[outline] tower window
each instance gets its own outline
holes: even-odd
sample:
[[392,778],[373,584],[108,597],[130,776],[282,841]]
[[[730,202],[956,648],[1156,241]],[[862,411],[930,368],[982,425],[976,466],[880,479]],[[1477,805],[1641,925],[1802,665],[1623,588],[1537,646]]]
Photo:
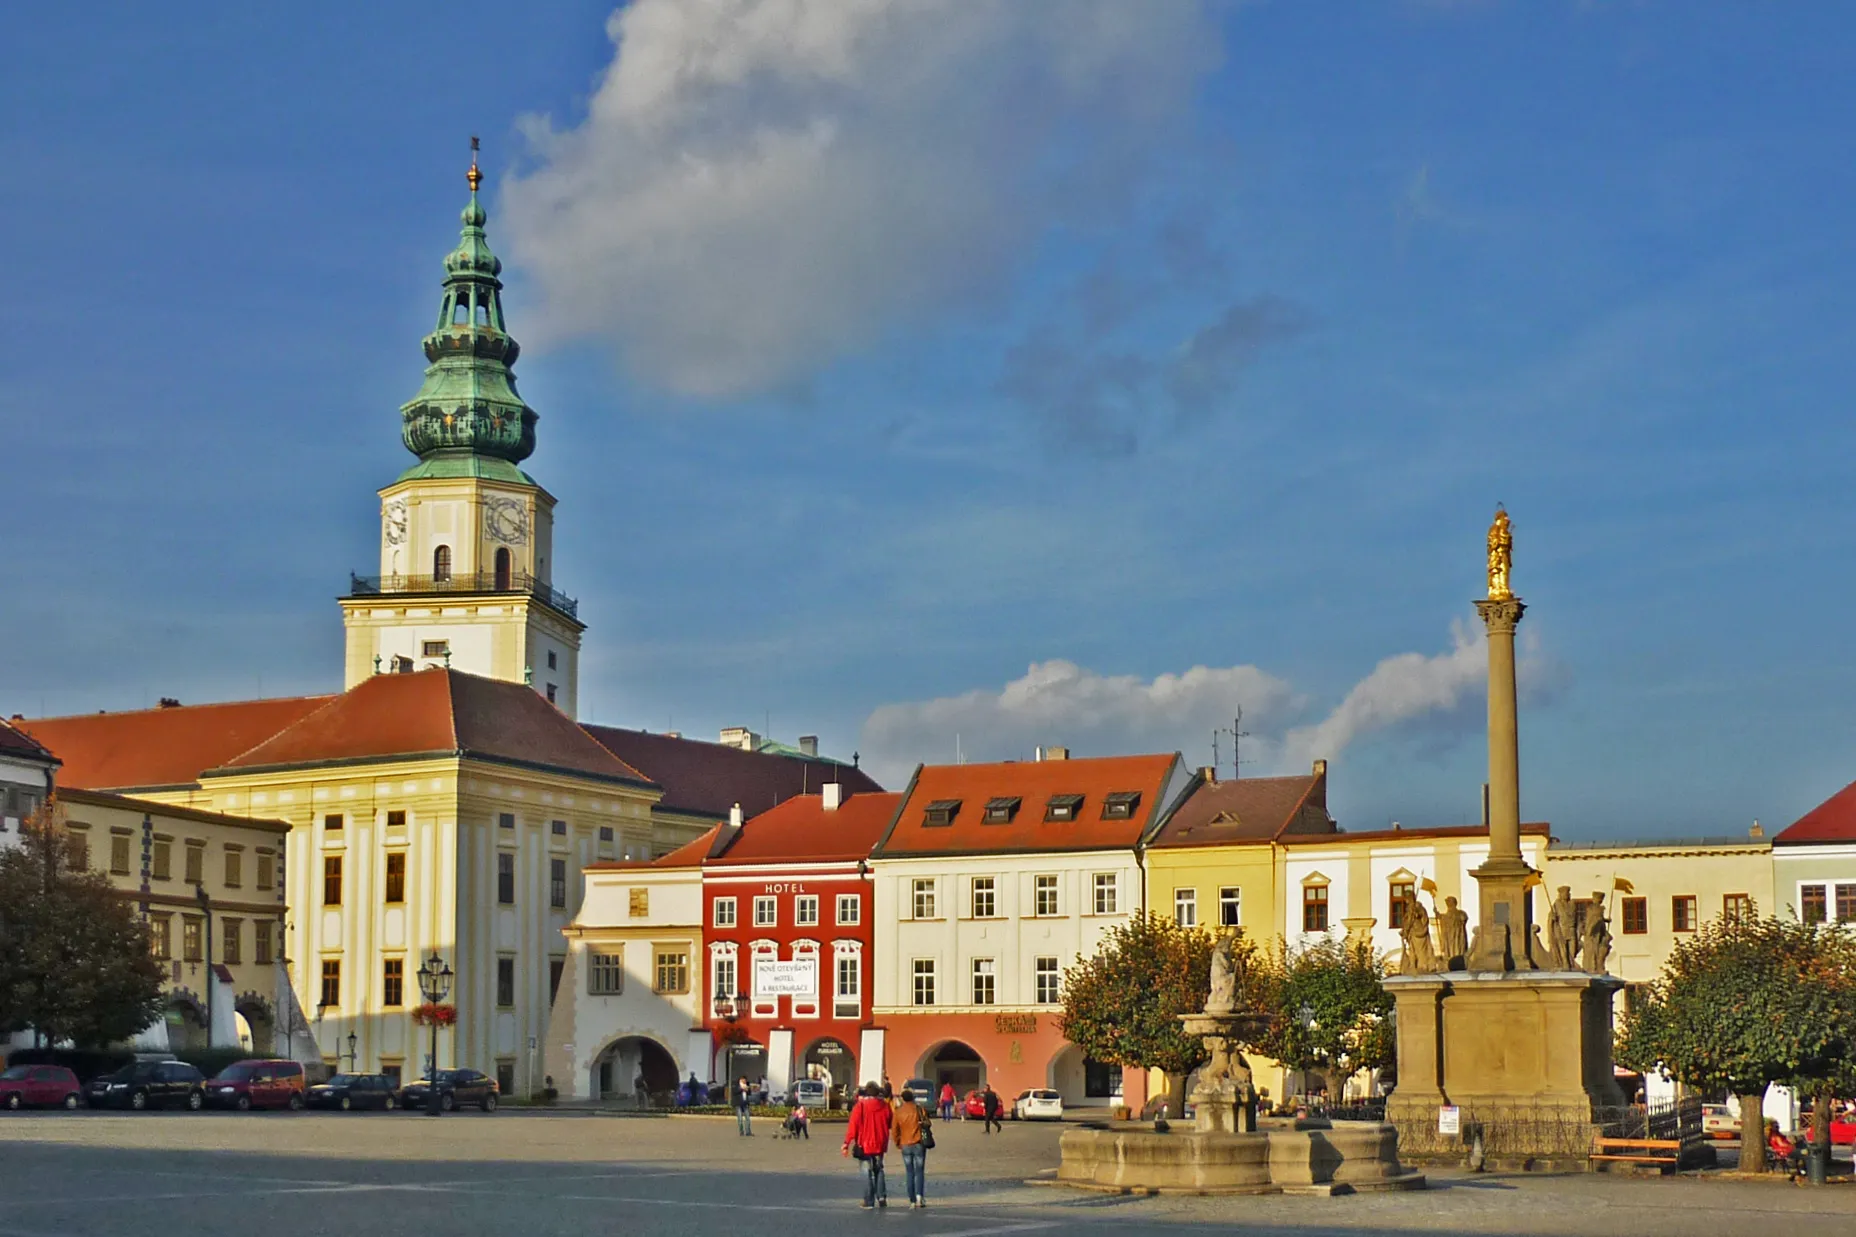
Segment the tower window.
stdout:
[[550,683],[546,685],[546,699],[551,703],[556,703],[557,699],[557,684]]
[[469,308],[468,303],[461,295],[454,300],[450,323],[454,325],[469,323]]
[[452,565],[451,548],[446,545],[439,545],[434,549],[433,568],[433,574],[435,581],[449,581],[452,576]]
[[506,547],[499,547],[496,551],[494,561],[494,588],[498,591],[506,591],[511,588],[512,568],[512,558],[510,550]]
[[553,651],[547,652],[547,665],[550,670],[557,669],[557,654]]

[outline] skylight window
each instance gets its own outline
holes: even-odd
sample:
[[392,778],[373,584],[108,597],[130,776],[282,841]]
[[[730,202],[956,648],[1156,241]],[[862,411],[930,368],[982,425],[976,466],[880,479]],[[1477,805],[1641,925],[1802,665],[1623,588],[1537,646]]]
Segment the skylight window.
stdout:
[[929,827],[941,827],[951,825],[961,805],[961,799],[947,799],[930,802],[926,807],[923,824]]
[[1062,794],[1051,796],[1047,803],[1045,821],[1069,822],[1077,819],[1084,796],[1080,794]]
[[1021,798],[1017,796],[1003,796],[990,799],[985,806],[983,821],[989,824],[1010,823],[1015,816],[1021,804]]
[[1105,796],[1101,819],[1110,820],[1131,819],[1141,797],[1140,792],[1114,792]]

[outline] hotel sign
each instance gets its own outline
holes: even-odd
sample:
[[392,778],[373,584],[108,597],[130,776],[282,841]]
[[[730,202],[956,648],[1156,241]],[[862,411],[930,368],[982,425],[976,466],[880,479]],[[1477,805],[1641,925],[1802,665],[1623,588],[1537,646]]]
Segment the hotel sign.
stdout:
[[758,958],[754,961],[753,972],[754,993],[755,997],[814,997],[818,989],[817,978],[818,970],[816,956],[782,961],[769,958]]

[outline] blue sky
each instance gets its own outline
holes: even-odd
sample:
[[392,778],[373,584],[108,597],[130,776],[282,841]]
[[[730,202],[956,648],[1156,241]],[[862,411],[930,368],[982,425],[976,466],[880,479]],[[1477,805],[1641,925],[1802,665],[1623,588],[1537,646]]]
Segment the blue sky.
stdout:
[[339,687],[339,592],[375,555],[376,490],[405,466],[396,409],[416,389],[472,133],[483,135],[523,393],[543,418],[529,471],[558,496],[556,577],[588,619],[583,716],[701,735],[733,723],[822,738],[893,779],[919,759],[1173,748],[1207,763],[1212,728],[1242,705],[1252,773],[1333,758],[1332,807],[1352,827],[1468,820],[1482,779],[1480,650],[1471,631],[1484,528],[1498,499],[1514,514],[1524,641],[1523,812],[1570,837],[1719,833],[1788,822],[1849,780],[1854,671],[1839,630],[1852,598],[1847,498],[1856,284],[1848,61],[1856,17],[1837,6],[1635,3],[905,4],[549,4],[521,13],[465,0],[446,6],[191,6],[184,21],[137,5],[40,8],[0,45],[7,378],[0,388],[13,578],[0,600],[0,709],[32,715]]

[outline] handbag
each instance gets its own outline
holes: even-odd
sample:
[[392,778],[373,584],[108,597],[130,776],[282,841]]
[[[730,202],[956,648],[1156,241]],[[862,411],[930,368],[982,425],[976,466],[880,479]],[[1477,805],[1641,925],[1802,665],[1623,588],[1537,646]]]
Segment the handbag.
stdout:
[[860,1144],[853,1140],[850,1146],[852,1158],[858,1161],[863,1161],[869,1158],[867,1154]]
[[925,1150],[935,1149],[936,1144],[932,1126],[924,1123],[921,1130],[920,1146]]

